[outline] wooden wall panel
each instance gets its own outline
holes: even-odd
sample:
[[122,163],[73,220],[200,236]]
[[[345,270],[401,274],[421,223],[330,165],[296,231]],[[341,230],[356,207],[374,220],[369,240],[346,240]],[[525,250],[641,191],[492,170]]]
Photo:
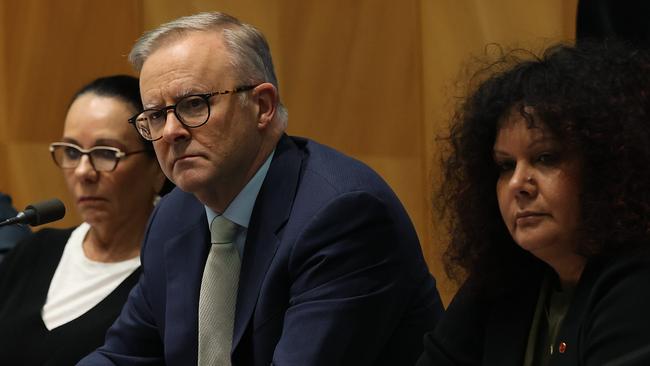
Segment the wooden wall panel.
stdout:
[[[8,98],[7,94],[8,90],[7,85],[7,80],[4,79],[4,75],[0,75],[0,181],[1,183],[2,176],[7,174],[6,166],[2,157],[6,155],[4,150],[5,146],[3,143],[7,141],[7,133],[8,125],[4,122],[8,120],[6,112],[8,103]],[[6,59],[5,55],[6,51],[5,40],[6,36],[0,34],[0,73],[4,73],[6,69]],[[0,19],[5,19],[5,7],[0,5]],[[0,190],[2,186],[0,182]]]
[[418,7],[416,1],[405,1],[396,6],[392,2],[367,0],[353,2],[340,0],[327,2],[299,2],[282,13],[279,51],[284,55],[284,63],[278,68],[285,81],[284,90],[290,113],[290,133],[309,136],[339,149],[371,165],[389,182],[406,206],[418,229],[422,226],[423,193],[424,175],[418,163],[423,153],[420,136],[422,128],[420,35],[417,19]]
[[[443,134],[456,103],[464,91],[462,87],[470,75],[468,71],[472,68],[470,59],[483,56],[486,44],[499,44],[505,48],[517,46],[537,51],[557,41],[571,40],[574,36],[577,0],[537,0],[533,1],[503,0],[484,1],[480,0],[421,0],[422,48],[423,117],[422,122],[425,139],[425,153],[422,158],[427,170],[427,191],[423,199],[428,200],[433,194],[439,174],[438,156],[440,145],[434,138]],[[456,290],[457,285],[446,280],[441,265],[441,255],[445,248],[446,237],[443,223],[430,211],[424,211],[431,215],[426,219],[425,238],[423,248],[431,270],[439,280],[439,288],[445,301],[449,301]]]
[[[73,91],[94,77],[114,73],[132,73],[125,59],[134,41],[143,31],[180,16],[215,10],[227,12],[255,25],[265,33],[272,48],[283,99],[290,112],[289,133],[311,137],[339,149],[369,164],[385,178],[403,201],[417,228],[429,266],[438,279],[443,299],[447,302],[455,292],[455,285],[446,280],[441,269],[440,256],[445,238],[429,208],[438,168],[433,159],[436,148],[433,137],[444,129],[458,91],[455,86],[468,59],[481,53],[485,44],[493,42],[539,49],[555,40],[572,38],[577,0],[534,0],[523,2],[516,0],[409,0],[398,2],[387,0],[338,0],[326,1],[284,0],[67,0],[64,4],[43,0],[8,0],[0,4],[1,33],[0,43],[0,189],[12,194],[19,209],[31,201],[53,196],[62,197],[72,209],[60,172],[51,162],[46,148],[48,143],[59,138],[68,101]],[[79,217],[73,213],[55,227],[76,224]]]

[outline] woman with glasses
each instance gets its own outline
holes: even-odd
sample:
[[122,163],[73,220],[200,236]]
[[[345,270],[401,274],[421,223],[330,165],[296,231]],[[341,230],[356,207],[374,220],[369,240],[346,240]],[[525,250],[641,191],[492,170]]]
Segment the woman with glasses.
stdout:
[[139,279],[139,251],[146,224],[156,198],[171,187],[158,166],[151,142],[144,140],[128,122],[129,117],[142,109],[137,79],[129,76],[112,76],[95,80],[76,93],[66,115],[62,140],[49,146],[54,161],[62,170],[66,182],[83,222],[77,228],[66,230],[42,229],[10,252],[0,269],[0,363],[16,365],[72,365],[103,343],[105,332],[117,317],[131,289]]

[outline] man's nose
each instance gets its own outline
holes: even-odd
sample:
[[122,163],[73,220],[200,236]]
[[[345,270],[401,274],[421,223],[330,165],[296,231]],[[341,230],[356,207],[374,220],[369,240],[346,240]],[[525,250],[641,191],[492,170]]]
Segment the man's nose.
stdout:
[[166,120],[162,132],[162,139],[171,144],[176,142],[185,140],[190,137],[190,133],[187,127],[181,123],[177,116],[175,112],[171,110],[166,110]]

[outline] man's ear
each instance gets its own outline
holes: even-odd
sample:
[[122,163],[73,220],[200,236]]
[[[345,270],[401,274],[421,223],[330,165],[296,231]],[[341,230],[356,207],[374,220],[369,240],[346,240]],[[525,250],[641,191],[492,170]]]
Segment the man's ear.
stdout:
[[258,106],[257,114],[258,128],[265,129],[273,119],[277,112],[278,98],[279,98],[277,90],[271,83],[262,83],[255,88],[252,93],[252,97]]

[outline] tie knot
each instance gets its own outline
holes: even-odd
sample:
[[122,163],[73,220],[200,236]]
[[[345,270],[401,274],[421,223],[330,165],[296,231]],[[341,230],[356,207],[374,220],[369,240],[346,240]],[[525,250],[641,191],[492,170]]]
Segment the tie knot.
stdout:
[[212,244],[228,244],[233,243],[237,230],[237,225],[221,215],[215,217],[212,221],[210,225],[211,236],[211,240]]

